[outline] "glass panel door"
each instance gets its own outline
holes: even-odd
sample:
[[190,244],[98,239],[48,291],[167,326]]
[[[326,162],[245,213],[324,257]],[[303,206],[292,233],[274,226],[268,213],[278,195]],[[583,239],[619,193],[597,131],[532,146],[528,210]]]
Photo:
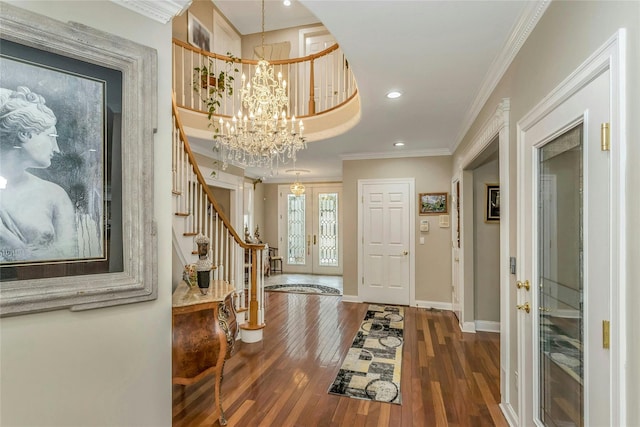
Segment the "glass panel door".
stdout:
[[290,193],[288,184],[279,186],[280,200],[278,209],[279,223],[279,233],[278,242],[284,256],[283,270],[288,273],[305,274],[342,275],[341,232],[341,213],[339,207],[339,201],[341,197],[341,185],[330,183],[326,184],[307,184],[304,195],[296,196]]
[[318,194],[318,250],[318,262],[319,266],[338,266],[338,193],[326,193],[322,192]]
[[583,125],[580,124],[545,145],[539,150],[538,203],[538,227],[539,315],[539,340],[540,418],[546,426],[563,427],[584,425],[583,324],[583,246]]
[[287,216],[288,220],[287,225],[287,263],[291,265],[304,265],[306,260],[305,255],[306,215],[306,199],[305,195],[296,196],[292,194],[287,194]]

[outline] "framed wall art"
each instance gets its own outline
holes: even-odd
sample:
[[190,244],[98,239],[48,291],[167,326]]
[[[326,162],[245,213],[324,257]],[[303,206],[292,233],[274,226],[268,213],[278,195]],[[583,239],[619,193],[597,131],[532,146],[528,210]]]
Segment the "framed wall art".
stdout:
[[157,58],[155,50],[79,24],[61,22],[0,2],[0,189],[0,316],[65,308],[80,310],[153,299],[157,296],[157,249],[153,220],[153,135],[157,118]]
[[209,52],[212,38],[212,34],[193,14],[189,12],[188,15],[188,41],[190,44],[203,50]]
[[419,215],[437,215],[444,214],[448,213],[448,193],[420,193],[418,202],[419,208]]
[[485,222],[490,223],[495,222],[499,222],[500,218],[500,189],[499,184],[485,184],[486,188],[485,217]]

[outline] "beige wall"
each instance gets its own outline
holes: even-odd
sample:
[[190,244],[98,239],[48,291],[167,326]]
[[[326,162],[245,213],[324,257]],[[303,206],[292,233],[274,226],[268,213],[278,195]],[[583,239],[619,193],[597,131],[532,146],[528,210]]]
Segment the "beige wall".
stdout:
[[158,300],[81,312],[72,312],[65,310],[3,318],[0,323],[0,391],[1,397],[0,426],[171,426],[171,262],[163,262],[171,259],[171,137],[171,25],[158,23],[109,1],[11,1],[16,5],[64,22],[75,21],[152,47],[158,50],[158,131],[154,137],[154,212],[157,223],[158,253]]
[[208,185],[209,189],[224,214],[227,218],[231,218],[230,217],[231,190],[224,188]]
[[[265,32],[264,41],[265,45],[287,41],[291,42],[291,49],[289,53],[289,58],[296,58],[300,56],[299,51],[299,32],[301,29],[318,26],[319,24],[314,25],[294,27],[282,30]],[[254,54],[254,47],[261,46],[262,40],[261,33],[254,33],[256,34],[242,35],[242,58],[247,59],[257,59]]]
[[257,182],[254,184],[249,184],[254,186],[254,224],[259,225],[260,229],[260,234],[262,242],[267,242],[265,234],[267,230],[268,226],[265,222],[264,207],[264,186],[261,182]]
[[[278,213],[278,184],[263,184],[263,211],[265,227],[264,234],[264,242],[268,243],[270,247],[276,247],[280,249],[280,245],[278,241],[278,229],[277,231],[278,221],[277,217]],[[278,254],[284,256],[282,250],[279,250]]]
[[474,253],[474,320],[479,320],[500,322],[500,277],[499,273],[500,229],[500,223],[485,223],[486,189],[486,184],[492,184],[499,183],[499,168],[497,160],[493,160],[473,170],[474,194],[474,225],[473,229],[474,237],[473,245]]
[[193,0],[187,12],[185,12],[181,15],[174,18],[172,22],[172,31],[173,37],[185,42],[188,42],[188,14],[192,13],[209,31],[213,32],[214,20],[213,22],[214,8],[214,3],[210,0]]
[[[640,162],[640,124],[635,118],[640,117],[640,91],[637,77],[640,73],[640,2],[635,1],[625,2],[607,1],[579,2],[553,1],[488,100],[453,157],[457,160],[478,131],[487,121],[503,98],[510,98],[510,166],[509,170],[510,188],[510,255],[515,257],[516,247],[517,200],[516,177],[517,152],[516,126],[518,121],[568,76],[597,49],[603,45],[619,28],[627,27],[628,53],[627,78],[627,115],[629,119],[626,131],[629,144],[627,155],[629,166]],[[640,311],[634,308],[640,298],[640,287],[626,285],[627,296],[623,300],[627,308],[627,336],[621,338],[627,342],[627,357],[630,365],[626,374],[628,393],[628,426],[640,426],[640,405],[635,404],[640,398],[640,342],[634,334],[640,327]],[[640,277],[640,239],[640,224],[636,221],[629,221],[627,225],[627,237],[628,261],[627,278]],[[627,218],[640,218],[640,192],[636,191],[640,183],[640,168],[629,167],[627,171]],[[512,327],[510,336],[504,337],[509,343],[509,354],[512,361],[517,361],[516,329]],[[514,381],[508,386],[512,405],[517,411],[517,389]],[[511,309],[509,315],[511,324],[515,326],[515,309]],[[510,286],[511,298],[515,302],[515,286]]]
[[[343,161],[343,175],[344,249],[343,267],[344,295],[358,295],[357,278],[358,243],[357,238],[358,220],[357,216],[358,208],[357,192],[359,179],[394,178],[415,178],[416,201],[419,193],[434,192],[450,192],[452,171],[451,156],[402,158],[392,159]],[[416,300],[423,301],[451,303],[451,228],[439,228],[436,217],[430,217],[430,231],[423,234],[425,238],[425,245],[419,245],[419,221],[422,217],[416,213],[416,241],[415,254]]]

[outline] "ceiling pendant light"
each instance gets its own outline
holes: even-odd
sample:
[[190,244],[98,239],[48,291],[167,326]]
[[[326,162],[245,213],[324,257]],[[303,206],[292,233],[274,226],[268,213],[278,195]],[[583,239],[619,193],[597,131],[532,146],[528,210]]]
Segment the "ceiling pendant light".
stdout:
[[295,195],[297,197],[305,193],[305,187],[299,180],[299,172],[296,173],[296,178],[295,183],[291,184],[290,189],[291,193]]
[[219,127],[214,137],[224,168],[229,163],[234,163],[242,166],[268,168],[273,171],[281,164],[285,164],[291,159],[296,160],[296,152],[307,147],[303,136],[304,126],[301,120],[296,121],[295,116],[288,121],[287,114],[289,103],[287,84],[279,72],[275,78],[274,69],[264,57],[264,28],[265,4],[262,0],[262,56],[258,63],[250,82],[246,82],[246,76],[242,74],[242,88],[240,92],[241,108],[236,116],[225,123],[223,119],[219,119]]

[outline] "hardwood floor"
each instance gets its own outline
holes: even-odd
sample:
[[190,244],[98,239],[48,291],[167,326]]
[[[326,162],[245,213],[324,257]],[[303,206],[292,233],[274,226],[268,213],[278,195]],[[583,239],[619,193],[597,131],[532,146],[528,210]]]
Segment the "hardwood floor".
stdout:
[[[459,331],[455,317],[451,312],[408,307],[405,312],[405,330],[401,388],[402,405],[373,402],[331,395],[327,391],[339,369],[367,309],[367,304],[343,303],[340,297],[266,292],[266,325],[263,342],[253,344],[237,343],[239,351],[225,364],[222,390],[223,406],[230,426],[507,426],[499,407],[499,335],[491,333],[464,334]],[[206,378],[192,386],[173,386],[173,426],[219,425],[213,403],[213,378]]]

